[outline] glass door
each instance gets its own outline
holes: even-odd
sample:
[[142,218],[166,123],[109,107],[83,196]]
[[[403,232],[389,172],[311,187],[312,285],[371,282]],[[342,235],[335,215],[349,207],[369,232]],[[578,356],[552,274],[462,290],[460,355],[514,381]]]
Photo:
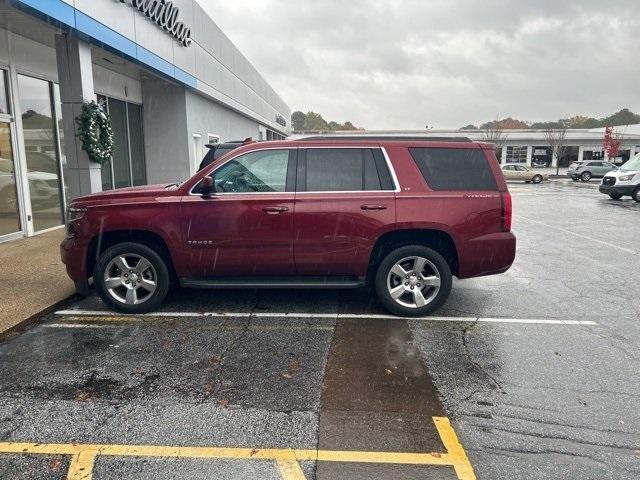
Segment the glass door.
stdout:
[[20,223],[19,206],[17,193],[16,176],[12,143],[11,136],[11,123],[0,120],[0,239],[7,235],[21,232],[22,228]]
[[0,240],[12,234],[18,234],[22,232],[22,227],[20,219],[20,215],[16,177],[15,160],[12,138],[12,122],[6,76],[5,71],[0,69]]
[[23,75],[18,75],[18,93],[22,119],[27,171],[27,180],[31,202],[31,208],[34,231],[39,232],[64,224],[63,199],[61,184],[60,164],[56,123],[54,119],[54,108],[52,84],[47,81]]

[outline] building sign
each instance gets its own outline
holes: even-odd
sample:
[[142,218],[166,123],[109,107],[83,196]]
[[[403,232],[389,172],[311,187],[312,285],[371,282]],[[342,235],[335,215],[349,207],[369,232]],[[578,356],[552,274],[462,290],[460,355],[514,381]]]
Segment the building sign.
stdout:
[[546,149],[536,149],[533,151],[533,155],[536,156],[543,156],[548,154],[548,153]]
[[283,116],[277,113],[275,122],[281,125],[281,126],[285,127],[287,126],[287,122]]
[[192,41],[191,36],[191,28],[187,26],[181,21],[178,20],[179,10],[172,1],[166,0],[118,0],[122,3],[131,5],[156,23],[160,27],[172,35],[185,47],[190,45]]

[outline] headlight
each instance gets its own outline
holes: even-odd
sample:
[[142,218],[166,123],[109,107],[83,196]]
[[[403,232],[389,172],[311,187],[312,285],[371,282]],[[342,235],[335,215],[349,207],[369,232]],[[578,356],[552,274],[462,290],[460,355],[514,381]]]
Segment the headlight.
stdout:
[[87,211],[87,208],[67,207],[66,216],[66,221],[65,223],[67,235],[72,236],[76,236],[76,223],[81,220]]
[[635,174],[632,174],[628,175],[624,175],[619,177],[619,180],[622,181],[630,181],[634,178]]

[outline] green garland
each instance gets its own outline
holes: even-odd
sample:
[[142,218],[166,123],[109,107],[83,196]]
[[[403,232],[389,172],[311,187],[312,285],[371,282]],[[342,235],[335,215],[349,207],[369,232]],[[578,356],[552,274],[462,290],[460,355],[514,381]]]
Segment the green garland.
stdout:
[[113,153],[114,145],[114,136],[110,117],[104,110],[101,104],[92,101],[83,103],[81,113],[76,120],[78,124],[78,131],[77,135],[80,139],[82,143],[82,148],[88,155],[92,161],[102,164],[110,160]]

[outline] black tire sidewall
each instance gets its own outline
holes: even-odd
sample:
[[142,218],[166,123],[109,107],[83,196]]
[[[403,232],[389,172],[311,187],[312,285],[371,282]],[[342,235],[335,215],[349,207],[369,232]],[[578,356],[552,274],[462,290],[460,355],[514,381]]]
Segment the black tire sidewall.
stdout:
[[[96,263],[93,274],[94,284],[103,302],[113,309],[125,313],[146,313],[157,309],[164,301],[168,293],[171,280],[166,261],[154,249],[142,244],[130,242],[118,244],[109,248],[102,253]],[[152,264],[156,271],[157,277],[156,281],[157,287],[151,298],[139,305],[128,305],[120,303],[111,297],[104,284],[104,271],[111,260],[115,257],[125,253],[130,253],[139,255],[144,257]]]
[[[399,316],[408,317],[420,317],[428,315],[438,309],[447,299],[451,291],[452,285],[452,275],[450,267],[445,259],[436,251],[424,246],[418,245],[409,245],[398,248],[387,255],[382,261],[377,269],[375,279],[375,289],[378,297],[383,306],[391,313]],[[434,300],[426,306],[416,309],[405,307],[396,303],[390,295],[387,288],[387,278],[389,271],[397,261],[409,256],[420,256],[426,258],[436,266],[439,271],[441,280],[441,285],[440,290]]]
[[640,203],[640,186],[639,186],[633,191],[632,196],[633,200]]
[[543,179],[541,175],[535,175],[532,180],[533,182],[533,183],[537,184],[541,183]]

